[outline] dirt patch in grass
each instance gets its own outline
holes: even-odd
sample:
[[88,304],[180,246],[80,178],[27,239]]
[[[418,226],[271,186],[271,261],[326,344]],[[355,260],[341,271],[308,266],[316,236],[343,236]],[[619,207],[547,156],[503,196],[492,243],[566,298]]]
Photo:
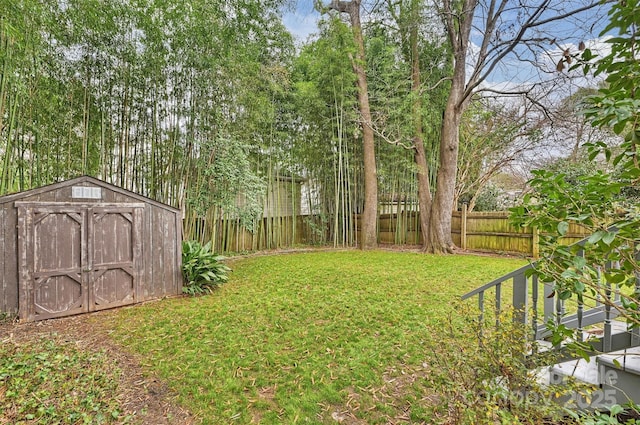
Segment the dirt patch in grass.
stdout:
[[163,382],[142,370],[139,359],[112,342],[108,335],[108,331],[93,323],[99,316],[110,312],[104,312],[24,324],[0,322],[0,344],[14,344],[19,348],[21,344],[26,345],[36,343],[45,339],[57,341],[63,344],[72,344],[82,351],[106,354],[109,364],[121,371],[118,381],[118,399],[121,411],[132,420],[126,423],[142,424],[173,425],[189,425],[195,423],[193,416],[175,403],[175,396]]

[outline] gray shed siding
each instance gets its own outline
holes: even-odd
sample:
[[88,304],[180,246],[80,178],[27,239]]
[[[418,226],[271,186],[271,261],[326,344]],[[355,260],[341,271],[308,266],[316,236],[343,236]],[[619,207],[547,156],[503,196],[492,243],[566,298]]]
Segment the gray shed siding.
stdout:
[[[166,296],[181,294],[183,282],[181,268],[182,221],[180,211],[174,208],[99,180],[86,176],[19,193],[0,197],[0,312],[16,315],[20,315],[20,265],[18,208],[15,203],[22,204],[36,202],[44,205],[48,202],[82,206],[127,204],[140,206],[141,230],[141,240],[139,258],[136,271],[140,281],[137,287],[136,302],[160,298]],[[92,187],[100,187],[102,195],[101,199],[72,198],[72,188],[77,186]]]

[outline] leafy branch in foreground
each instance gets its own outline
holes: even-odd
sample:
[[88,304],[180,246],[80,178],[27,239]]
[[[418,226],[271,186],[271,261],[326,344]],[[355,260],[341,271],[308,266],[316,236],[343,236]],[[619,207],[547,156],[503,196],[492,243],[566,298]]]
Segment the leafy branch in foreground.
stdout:
[[232,270],[221,262],[225,257],[216,255],[211,249],[211,241],[203,245],[196,241],[184,241],[182,249],[182,267],[183,275],[186,281],[183,292],[194,296],[211,292],[216,286],[225,282],[228,280],[228,272]]
[[[609,128],[624,140],[614,151],[604,142],[589,144],[590,160],[602,157],[609,172],[600,171],[580,177],[575,182],[569,182],[562,173],[556,174],[538,170],[530,182],[533,192],[526,197],[522,206],[512,209],[512,219],[516,224],[537,227],[541,233],[541,259],[536,263],[534,272],[543,282],[553,282],[560,298],[565,300],[574,297],[580,302],[587,299],[613,300],[612,292],[620,296],[621,305],[613,304],[632,326],[640,326],[640,269],[639,260],[640,232],[640,206],[623,195],[628,190],[636,190],[640,185],[640,166],[638,156],[638,144],[640,140],[640,70],[638,34],[638,18],[640,11],[639,1],[613,2],[609,15],[610,22],[601,35],[617,31],[618,35],[606,40],[612,46],[609,54],[593,62],[594,55],[588,48],[583,52],[580,65],[586,73],[594,69],[594,75],[606,75],[606,86],[589,98],[584,113],[594,127]],[[583,245],[569,245],[563,240],[572,225],[587,228],[592,235]]]

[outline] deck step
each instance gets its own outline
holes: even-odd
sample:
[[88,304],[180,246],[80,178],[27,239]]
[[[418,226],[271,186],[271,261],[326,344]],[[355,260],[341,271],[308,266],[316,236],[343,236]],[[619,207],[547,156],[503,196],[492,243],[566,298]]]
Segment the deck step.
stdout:
[[[615,350],[622,349],[631,345],[631,334],[627,328],[626,322],[618,321],[612,321],[611,324],[612,349]],[[589,328],[583,331],[583,341],[590,341],[596,351],[602,351],[602,338],[604,334],[603,328],[598,326],[590,326]],[[555,348],[550,341],[544,340],[536,340],[537,352],[546,352]],[[560,357],[566,360],[570,360],[572,356],[568,356]],[[563,343],[561,347],[565,346],[570,340]]]
[[589,360],[581,359],[562,362],[549,368],[548,383],[552,385],[562,385],[568,377],[572,377],[581,382],[593,385],[595,390],[588,398],[575,394],[562,402],[572,401],[579,408],[588,410],[597,409],[606,409],[615,404],[625,405],[632,400],[636,404],[640,403],[640,346],[626,349],[590,357]]
[[600,364],[640,376],[640,347],[633,347],[628,349],[610,353],[599,355],[597,359]]
[[602,392],[600,384],[600,375],[596,358],[593,357],[588,360],[582,359],[563,362],[549,368],[549,374],[548,381],[550,385],[555,386],[566,385],[568,377],[573,377],[576,381],[591,385],[592,389],[588,391],[589,396],[582,390],[574,389],[558,398],[556,402],[571,409],[576,409],[584,411],[605,410],[611,407],[614,403],[609,400],[605,400],[602,396]]
[[[557,378],[561,380],[561,376],[572,376],[579,380],[590,384],[601,385],[602,381],[599,378],[599,370],[598,362],[605,362],[605,364],[614,364],[620,356],[619,352],[631,352],[631,350],[636,350],[640,347],[634,347],[634,348],[593,356],[588,361],[584,359],[576,359],[564,361],[551,367],[550,372],[551,373],[550,382],[560,382],[553,379]],[[611,326],[612,340],[620,342],[612,345],[618,346],[624,343],[623,347],[628,347],[630,341],[631,335],[625,322],[617,321],[612,321]],[[585,341],[599,338],[605,332],[600,328],[596,327],[592,327],[584,331],[583,338]],[[550,343],[544,342],[540,345],[545,349],[550,349]],[[634,354],[640,355],[640,351],[633,351]],[[640,366],[637,373],[640,374]]]
[[600,387],[600,382],[598,364],[595,357],[591,357],[588,362],[584,359],[573,360],[557,364],[550,368],[550,375],[549,382],[552,384],[561,384],[566,377],[572,377],[580,381]]
[[625,404],[632,400],[636,404],[640,403],[640,347],[634,347],[628,349],[601,355],[597,359],[601,376],[602,391],[611,398],[615,398],[617,404]]
[[[570,403],[581,410],[594,410],[607,409],[616,404],[627,404],[630,400],[640,404],[640,347],[621,349],[630,345],[633,341],[625,323],[620,321],[612,321],[611,326],[612,340],[612,348],[617,351],[592,356],[588,359],[568,359],[549,368],[548,382],[552,385],[562,385],[568,377],[573,377],[576,381],[592,385],[594,390],[588,397],[575,393],[560,401],[564,403]],[[602,344],[600,338],[604,332],[602,328],[590,327],[584,334],[584,340],[595,340],[594,346],[596,350],[602,350]]]

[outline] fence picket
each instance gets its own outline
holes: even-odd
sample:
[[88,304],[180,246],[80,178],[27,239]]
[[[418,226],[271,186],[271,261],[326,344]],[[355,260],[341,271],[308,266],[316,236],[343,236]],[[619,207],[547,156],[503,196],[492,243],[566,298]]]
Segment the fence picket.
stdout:
[[[271,217],[258,220],[254,225],[253,233],[241,226],[238,219],[218,219],[217,224],[212,223],[208,225],[228,231],[211,233],[215,240],[214,246],[220,247],[222,251],[235,251],[249,249],[261,250],[290,247],[298,245],[331,243],[333,233],[328,220],[323,220],[319,217],[311,215],[305,216],[295,216]],[[452,214],[452,237],[455,244],[466,250],[529,255],[536,258],[538,254],[539,232],[534,228],[518,228],[509,223],[509,212],[467,212],[463,209]],[[379,244],[418,244],[423,240],[418,220],[418,213],[414,211],[380,215],[378,219],[379,226]],[[583,239],[588,233],[573,224],[566,236],[566,241],[570,243]],[[361,221],[359,216],[355,215],[349,225],[353,233],[357,234]]]

